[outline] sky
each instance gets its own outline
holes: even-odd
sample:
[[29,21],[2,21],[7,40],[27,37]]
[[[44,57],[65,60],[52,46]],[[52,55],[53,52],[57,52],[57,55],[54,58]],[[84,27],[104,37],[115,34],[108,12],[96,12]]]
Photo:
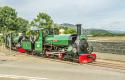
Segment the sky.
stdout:
[[13,8],[18,12],[18,16],[20,16],[31,21],[32,20],[34,19],[39,12],[43,12],[47,13],[51,16],[55,23],[61,24],[62,23],[67,23],[74,24],[81,23],[83,28],[97,28],[101,29],[114,30],[125,31],[125,0],[0,0],[0,7],[7,6],[9,6]]

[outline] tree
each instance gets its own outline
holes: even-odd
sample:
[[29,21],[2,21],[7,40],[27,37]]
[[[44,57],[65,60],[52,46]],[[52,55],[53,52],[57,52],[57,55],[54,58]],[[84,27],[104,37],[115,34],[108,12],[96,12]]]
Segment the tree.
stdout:
[[65,32],[63,33],[68,34],[76,34],[76,30],[73,28],[65,28]]
[[7,32],[11,30],[20,31],[18,30],[22,31],[20,30],[26,30],[28,25],[28,21],[20,17],[17,17],[17,13],[15,9],[14,9],[10,7],[6,6],[4,7],[0,7],[0,30],[4,31],[3,32],[3,33]]
[[49,15],[45,13],[40,13],[36,16],[38,17],[32,21],[31,24],[32,26],[36,26],[40,28],[51,28],[53,23],[53,21]]
[[17,26],[15,26],[15,22],[17,15],[17,14],[15,10],[16,9],[11,8],[7,6],[3,7],[1,7],[0,10],[0,26],[1,30],[5,30],[6,28],[6,30],[10,29],[14,29],[13,28]]
[[20,17],[18,17],[15,22],[16,24],[16,30],[19,31],[26,31],[28,29],[29,23],[28,21]]

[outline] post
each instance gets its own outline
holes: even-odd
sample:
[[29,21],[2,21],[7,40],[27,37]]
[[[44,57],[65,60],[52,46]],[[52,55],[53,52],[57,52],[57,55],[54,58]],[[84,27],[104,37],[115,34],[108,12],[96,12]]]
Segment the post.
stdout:
[[12,33],[10,33],[10,44],[9,45],[10,49],[10,53],[11,55],[12,43]]

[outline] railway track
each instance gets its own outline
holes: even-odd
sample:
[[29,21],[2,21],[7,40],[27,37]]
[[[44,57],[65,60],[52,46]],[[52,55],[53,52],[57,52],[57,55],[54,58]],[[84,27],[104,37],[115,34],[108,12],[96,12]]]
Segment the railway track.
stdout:
[[[109,68],[117,70],[125,71],[125,62],[121,61],[110,60],[106,60],[98,59],[94,62],[90,63],[86,63],[86,65],[96,66],[100,67]],[[69,64],[78,65],[78,63],[67,61],[59,60],[57,59],[45,58],[37,56],[31,56],[33,57],[42,58],[42,59],[54,61],[59,62],[65,63]],[[11,51],[15,53],[17,51]],[[82,65],[82,64],[81,63],[81,65]]]
[[[91,63],[87,63],[84,65],[87,65],[94,66],[107,68],[117,70],[124,71],[125,73],[125,63],[121,61],[122,62],[118,61],[108,60],[97,59],[97,61]],[[85,64],[81,64],[73,62],[60,60],[56,59],[47,58],[43,58],[41,59],[49,60],[57,62],[60,62],[68,64],[77,65],[83,65]]]
[[125,63],[121,62],[117,62],[112,60],[110,61],[100,60],[98,60],[92,63],[88,63],[87,65],[95,66],[102,67],[109,68],[117,70],[125,71]]
[[[111,60],[98,59],[94,62],[90,63],[85,63],[86,66],[87,65],[95,66],[102,67],[109,68],[117,70],[121,70],[125,71],[125,62],[121,61]],[[61,59],[48,58],[37,56],[32,55],[32,57],[38,58],[41,59],[53,61],[58,62],[69,64],[76,65],[84,65],[84,64],[80,64],[76,62],[69,61],[59,60]]]
[[[85,65],[95,66],[100,67],[108,68],[118,70],[124,71],[125,73],[125,63],[121,61],[122,62],[113,60],[106,60],[98,59],[94,62],[90,63],[86,63]],[[76,62],[65,61],[57,59],[46,58],[42,58],[42,59],[49,60],[57,62],[60,62],[68,64],[77,65],[84,65],[84,64],[74,63]],[[35,57],[36,57],[36,56],[35,55]]]

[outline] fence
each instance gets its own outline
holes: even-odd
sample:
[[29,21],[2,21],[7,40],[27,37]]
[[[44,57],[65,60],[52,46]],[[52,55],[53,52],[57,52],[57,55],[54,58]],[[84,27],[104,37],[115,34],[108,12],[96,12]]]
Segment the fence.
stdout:
[[102,41],[89,41],[89,44],[92,45],[95,52],[107,53],[116,54],[125,55],[125,42],[124,41],[120,42],[113,42],[107,41],[109,42],[105,41],[104,42]]

